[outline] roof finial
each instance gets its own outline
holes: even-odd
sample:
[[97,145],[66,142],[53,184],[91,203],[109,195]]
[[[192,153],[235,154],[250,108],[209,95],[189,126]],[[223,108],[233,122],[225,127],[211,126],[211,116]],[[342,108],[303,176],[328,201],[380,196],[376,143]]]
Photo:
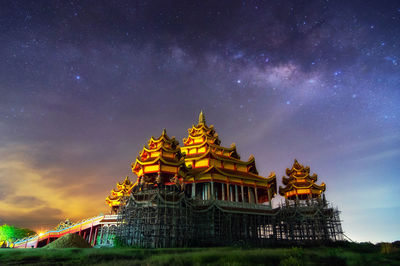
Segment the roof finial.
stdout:
[[202,110],[201,111],[199,115],[199,124],[205,124],[206,123],[205,118],[205,117]]
[[166,135],[166,128],[163,128],[162,135]]

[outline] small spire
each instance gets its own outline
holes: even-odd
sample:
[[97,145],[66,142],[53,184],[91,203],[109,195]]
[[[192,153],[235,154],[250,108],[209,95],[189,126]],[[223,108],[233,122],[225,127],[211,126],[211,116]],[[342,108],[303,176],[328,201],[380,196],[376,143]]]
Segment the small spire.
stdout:
[[202,110],[201,111],[199,115],[199,124],[205,124],[206,123],[205,118],[205,117]]
[[166,128],[164,128],[162,132],[162,135],[166,135]]

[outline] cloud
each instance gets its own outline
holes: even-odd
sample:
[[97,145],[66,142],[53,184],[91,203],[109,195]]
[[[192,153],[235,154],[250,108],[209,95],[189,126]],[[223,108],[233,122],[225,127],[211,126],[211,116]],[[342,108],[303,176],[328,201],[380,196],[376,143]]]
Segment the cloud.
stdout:
[[357,161],[374,161],[386,159],[391,158],[399,158],[400,154],[400,149],[392,149],[388,150],[385,150],[381,151],[362,157],[355,159]]
[[45,201],[34,196],[9,196],[9,194],[5,202],[7,202],[15,206],[27,208],[37,207],[42,205],[46,202]]
[[6,215],[2,215],[2,219],[4,223],[26,228],[30,228],[36,231],[41,231],[54,228],[60,221],[65,219],[65,214],[62,209],[47,207],[40,207],[42,208],[31,209],[33,210],[23,213],[10,210]]
[[[103,199],[106,197],[106,191],[96,189],[96,182],[95,175],[88,175],[86,179],[82,179],[78,182],[75,178],[70,183],[67,177],[75,175],[76,170],[59,168],[55,165],[52,166],[41,164],[41,168],[37,168],[34,163],[34,158],[29,157],[34,153],[35,148],[31,146],[13,143],[0,148],[0,170],[1,190],[0,211],[2,219],[10,223],[20,226],[42,226],[46,227],[55,226],[57,222],[67,217],[77,220],[96,215],[106,209]],[[63,176],[54,176],[54,173],[59,173],[63,172]],[[50,182],[53,177],[58,182]]]

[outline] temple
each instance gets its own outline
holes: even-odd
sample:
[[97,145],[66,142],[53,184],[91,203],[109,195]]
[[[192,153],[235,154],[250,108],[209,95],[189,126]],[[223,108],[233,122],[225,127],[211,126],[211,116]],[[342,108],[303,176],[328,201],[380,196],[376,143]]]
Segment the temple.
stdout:
[[282,182],[286,187],[279,187],[279,194],[290,200],[302,200],[315,198],[319,198],[326,188],[326,186],[323,182],[321,185],[317,185],[316,182],[318,177],[315,173],[310,176],[310,167],[308,166],[304,167],[303,165],[299,164],[295,158],[293,165],[291,169],[287,168],[286,171],[286,175],[289,177],[282,177]]
[[234,202],[245,202],[259,204],[270,202],[272,197],[276,194],[276,177],[273,172],[267,177],[260,177],[256,168],[254,156],[250,156],[249,161],[241,161],[234,142],[230,148],[221,147],[219,138],[212,125],[208,128],[203,112],[200,112],[198,124],[188,129],[189,137],[183,139],[184,146],[180,149],[185,156],[185,164],[190,169],[190,173],[185,180],[186,188],[191,191],[191,196],[200,198],[204,200],[214,199],[219,200],[226,200]]
[[342,239],[342,233],[338,210],[331,207],[321,195],[326,190],[325,184],[316,185],[317,176],[309,174],[311,168],[300,165],[296,159],[292,168],[285,171],[289,178],[283,177],[284,188],[280,187],[280,194],[285,197],[285,202],[274,208],[271,202],[277,192],[276,176],[273,172],[266,177],[259,174],[257,170],[254,155],[246,161],[242,161],[234,143],[228,148],[222,146],[218,135],[212,125],[208,126],[202,111],[197,124],[188,129],[188,137],[183,139],[183,146],[179,146],[179,142],[167,136],[165,128],[159,138],[152,137],[131,166],[133,173],[137,175],[138,180],[133,186],[128,200],[119,206],[118,213],[116,235],[121,245],[144,247],[174,247],[220,245],[267,245],[278,241],[282,242],[333,241]]
[[131,180],[127,176],[122,183],[117,183],[116,189],[112,189],[109,196],[106,199],[106,203],[110,206],[111,210],[111,214],[116,214],[118,211],[121,205],[123,205],[128,197],[130,196],[132,189],[134,185]]
[[178,141],[176,141],[174,137],[169,138],[164,128],[160,137],[156,138],[152,137],[148,142],[148,147],[144,146],[136,160],[132,165],[132,171],[138,176],[138,189],[150,188],[154,188],[162,186],[183,186],[184,179],[187,173],[187,170],[185,166],[185,161],[180,150]]
[[277,179],[273,171],[266,178],[258,173],[254,156],[250,156],[247,161],[242,161],[234,143],[229,147],[223,147],[213,125],[208,126],[202,111],[197,124],[188,129],[188,137],[183,139],[182,147],[174,137],[169,137],[165,129],[158,138],[151,137],[132,164],[132,172],[138,177],[133,183],[129,177],[118,183],[105,200],[112,213],[73,223],[68,220],[59,224],[55,230],[17,241],[14,246],[20,248],[41,247],[68,233],[75,233],[80,235],[93,246],[110,246],[114,245],[157,248],[168,247],[248,245],[263,246],[278,243],[297,244],[312,243],[325,243],[344,239],[338,210],[330,206],[325,197],[326,184],[317,185],[317,174],[310,175],[310,167],[305,167],[295,160],[291,168],[286,169],[286,177],[282,177],[283,187],[279,186],[279,193],[285,201],[277,200]]

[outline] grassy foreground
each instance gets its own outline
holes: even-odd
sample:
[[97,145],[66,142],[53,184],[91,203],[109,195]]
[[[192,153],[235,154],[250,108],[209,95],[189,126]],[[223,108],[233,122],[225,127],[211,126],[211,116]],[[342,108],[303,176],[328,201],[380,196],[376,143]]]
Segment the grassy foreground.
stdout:
[[22,264],[35,265],[336,265],[400,265],[400,252],[397,248],[387,253],[384,249],[371,245],[354,244],[343,247],[315,247],[301,248],[297,247],[287,248],[249,248],[227,247],[205,248],[148,249],[122,248],[101,248],[81,249],[77,248],[59,249],[0,249],[0,265],[18,265]]

